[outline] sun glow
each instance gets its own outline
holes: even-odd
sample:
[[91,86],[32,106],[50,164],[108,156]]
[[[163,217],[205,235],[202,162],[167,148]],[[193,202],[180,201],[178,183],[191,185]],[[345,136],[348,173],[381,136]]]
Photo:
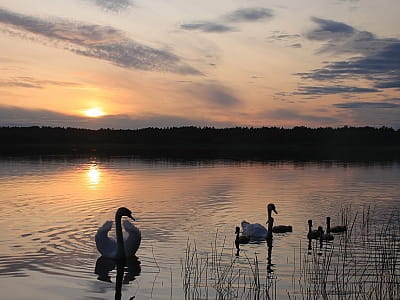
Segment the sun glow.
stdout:
[[104,116],[105,114],[100,108],[96,107],[92,108],[91,108],[84,111],[84,113],[86,116],[94,118]]

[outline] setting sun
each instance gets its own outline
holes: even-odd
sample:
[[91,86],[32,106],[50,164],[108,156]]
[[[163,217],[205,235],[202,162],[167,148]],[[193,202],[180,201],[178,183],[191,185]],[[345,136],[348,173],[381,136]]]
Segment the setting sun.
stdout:
[[99,108],[97,107],[94,108],[91,108],[84,111],[84,114],[89,117],[100,117],[106,114]]

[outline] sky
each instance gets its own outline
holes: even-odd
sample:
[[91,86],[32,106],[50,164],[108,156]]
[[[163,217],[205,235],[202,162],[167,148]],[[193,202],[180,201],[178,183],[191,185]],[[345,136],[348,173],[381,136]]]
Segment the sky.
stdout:
[[239,126],[275,126],[289,128],[296,126],[319,127],[365,126],[400,128],[400,0],[220,0],[216,1],[152,0],[0,0],[0,126],[59,126],[63,127],[132,129],[150,127],[193,126],[210,126],[221,128]]

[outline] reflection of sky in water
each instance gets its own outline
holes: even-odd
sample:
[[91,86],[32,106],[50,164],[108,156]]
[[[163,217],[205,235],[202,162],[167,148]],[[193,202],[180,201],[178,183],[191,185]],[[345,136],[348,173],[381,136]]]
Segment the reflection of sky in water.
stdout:
[[[341,205],[351,204],[354,209],[369,205],[376,205],[381,218],[400,203],[398,184],[400,169],[399,164],[377,165],[346,165],[322,163],[297,164],[291,163],[202,163],[191,165],[176,163],[132,160],[128,159],[111,159],[96,161],[72,160],[28,161],[0,161],[0,188],[2,192],[0,216],[0,226],[3,230],[0,242],[0,276],[10,281],[11,276],[22,277],[31,274],[56,274],[70,278],[84,278],[98,289],[106,287],[94,281],[93,267],[98,256],[93,239],[96,230],[106,220],[113,220],[116,207],[125,206],[131,209],[143,236],[142,244],[137,254],[143,271],[138,280],[143,288],[151,287],[159,265],[167,270],[156,279],[154,299],[159,299],[163,289],[169,295],[169,283],[172,269],[175,289],[180,289],[180,260],[183,256],[188,239],[195,240],[200,251],[208,251],[218,229],[222,243],[225,237],[227,249],[233,245],[235,227],[245,218],[250,222],[265,223],[266,215],[265,204],[275,202],[279,214],[275,216],[275,224],[293,225],[295,231],[289,235],[278,235],[274,237],[273,260],[276,272],[280,278],[289,278],[292,270],[286,263],[293,258],[293,249],[299,246],[299,241],[306,235],[308,219],[312,219],[316,225],[324,225],[326,216],[330,214],[333,225],[337,225]],[[251,257],[257,251],[261,262],[266,259],[266,245],[247,245],[242,252]],[[85,298],[84,293],[75,287],[76,299]],[[56,284],[73,286],[72,281],[65,280]]]

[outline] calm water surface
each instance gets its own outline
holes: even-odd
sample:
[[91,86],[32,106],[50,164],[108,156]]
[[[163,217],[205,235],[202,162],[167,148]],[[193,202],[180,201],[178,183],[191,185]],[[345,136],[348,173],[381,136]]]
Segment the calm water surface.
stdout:
[[[1,230],[0,249],[0,286],[2,299],[114,299],[115,270],[110,273],[112,283],[99,280],[94,272],[98,255],[93,238],[97,229],[105,220],[113,220],[115,211],[121,205],[131,209],[142,232],[142,243],[137,255],[141,263],[132,273],[122,288],[122,299],[183,299],[181,264],[188,243],[195,243],[199,251],[208,252],[213,241],[224,242],[228,251],[233,248],[235,226],[245,219],[251,222],[266,223],[265,205],[274,202],[279,213],[275,218],[275,224],[292,224],[294,233],[275,235],[272,258],[277,290],[277,298],[286,299],[293,270],[294,250],[306,244],[307,220],[312,218],[315,224],[325,224],[325,216],[331,216],[333,224],[340,222],[341,207],[351,205],[353,212],[372,205],[378,217],[375,222],[387,220],[388,216],[397,211],[400,203],[400,165],[396,163],[355,164],[331,162],[309,163],[277,162],[263,163],[214,161],[189,163],[118,158],[104,160],[86,159],[0,159],[0,226]],[[244,245],[241,254],[252,258],[256,253],[264,269],[266,262],[266,244]]]

